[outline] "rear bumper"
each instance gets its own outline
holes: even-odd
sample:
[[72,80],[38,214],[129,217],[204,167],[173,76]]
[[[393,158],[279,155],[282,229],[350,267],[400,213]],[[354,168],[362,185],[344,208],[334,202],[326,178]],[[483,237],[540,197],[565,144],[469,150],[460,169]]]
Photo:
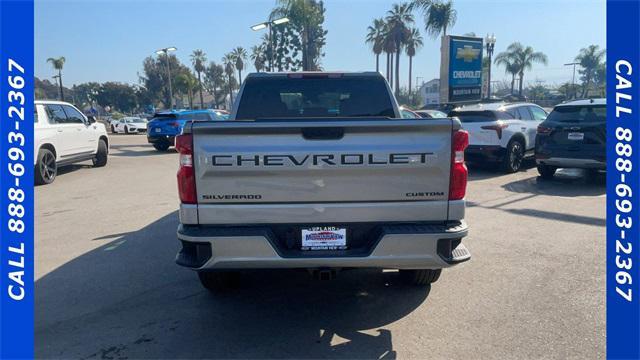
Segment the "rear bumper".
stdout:
[[150,133],[147,133],[147,137],[148,143],[168,143],[173,144],[175,140],[175,136],[171,135],[158,135]]
[[223,269],[282,268],[353,268],[437,269],[449,267],[470,259],[470,254],[461,242],[468,232],[467,224],[463,221],[446,224],[404,224],[380,225],[375,237],[370,238],[370,243],[359,250],[348,250],[329,252],[306,251],[286,249],[283,240],[278,238],[269,227],[257,226],[230,227],[202,226],[179,226],[177,234],[182,246],[175,261],[180,265],[201,271]]
[[606,162],[595,159],[566,158],[559,157],[541,158],[536,157],[536,163],[539,165],[544,165],[556,167],[571,168],[594,169],[602,170],[606,170]]
[[606,170],[606,148],[603,146],[580,146],[570,147],[557,145],[553,146],[545,143],[539,140],[537,144],[535,153],[536,163],[549,166],[571,168],[577,168]]
[[506,149],[498,145],[469,145],[465,152],[465,159],[470,162],[483,161],[499,161],[503,159]]

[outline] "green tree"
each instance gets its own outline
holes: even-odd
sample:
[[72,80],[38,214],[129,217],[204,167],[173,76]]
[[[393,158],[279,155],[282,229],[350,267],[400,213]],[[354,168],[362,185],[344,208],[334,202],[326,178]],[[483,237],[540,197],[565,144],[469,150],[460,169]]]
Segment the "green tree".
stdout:
[[265,57],[265,50],[263,46],[261,45],[255,45],[251,47],[251,53],[250,58],[253,62],[253,64],[257,72],[260,72],[264,70],[266,60]]
[[532,47],[528,46],[525,47],[518,42],[512,44],[508,47],[507,51],[513,51],[515,56],[515,63],[518,69],[519,83],[519,89],[518,94],[522,96],[524,82],[523,80],[525,71],[531,69],[534,63],[539,63],[547,65],[548,61],[547,57],[544,53],[540,52],[536,52]]
[[65,57],[62,56],[58,58],[48,58],[46,61],[52,64],[53,68],[58,71],[58,78],[60,94],[60,100],[64,102],[64,95],[62,77],[62,71],[64,67],[64,65],[66,61]]
[[204,85],[208,92],[212,94],[214,101],[215,107],[219,108],[221,102],[223,102],[224,96],[221,96],[224,92],[226,80],[225,79],[225,74],[224,67],[212,61],[206,69],[204,81]]
[[376,72],[379,72],[379,55],[383,52],[385,31],[386,24],[383,18],[377,18],[379,19],[374,19],[373,24],[368,27],[367,30],[366,43],[371,44],[373,53],[374,53],[376,61]]
[[387,12],[386,22],[388,23],[388,35],[393,41],[395,48],[395,92],[398,96],[400,89],[400,79],[399,75],[400,71],[400,55],[406,41],[409,37],[411,33],[409,26],[414,23],[414,18],[409,3],[404,3],[402,4],[393,4],[392,9]]
[[592,45],[581,49],[578,55],[576,56],[575,61],[580,63],[581,68],[579,72],[581,76],[582,83],[582,93],[581,97],[585,97],[587,96],[592,85],[598,85],[595,80],[597,80],[598,76],[597,72],[602,67],[606,52],[603,48],[601,51],[597,45]]
[[139,75],[140,82],[148,92],[150,97],[155,101],[162,101],[165,107],[169,107],[171,102],[168,84],[167,60],[169,61],[172,83],[175,83],[178,75],[190,70],[178,60],[174,54],[167,56],[162,55],[156,58],[152,57],[147,57],[143,62],[143,75]]
[[232,107],[234,102],[233,97],[233,83],[232,78],[234,77],[235,63],[235,57],[231,53],[227,53],[222,59],[224,65],[225,73],[228,79],[227,86],[230,102],[230,107]]
[[412,59],[416,54],[417,50],[423,46],[423,39],[418,29],[417,28],[413,28],[405,42],[406,48],[406,53],[409,58],[409,74],[408,91],[410,95],[413,91],[412,86]]
[[88,82],[72,86],[72,90],[76,103],[77,107],[83,108],[87,105],[92,105],[93,102],[97,102],[97,94],[99,93],[101,86],[99,83],[95,82]]
[[427,8],[425,15],[425,29],[431,37],[436,38],[441,34],[446,37],[447,33],[447,29],[454,26],[457,20],[457,12],[453,7],[453,2],[450,0],[445,2],[437,1],[431,3]]
[[505,51],[500,53],[495,57],[494,62],[497,65],[506,67],[504,72],[511,75],[511,89],[510,93],[513,94],[515,85],[515,78],[519,71],[518,65],[516,63],[516,54],[514,44]]
[[244,65],[248,58],[246,50],[242,47],[238,47],[234,49],[233,49],[231,53],[231,54],[235,61],[234,62],[235,67],[238,72],[238,78],[239,86],[243,85],[242,84],[242,70],[244,69]]
[[193,109],[193,93],[199,88],[197,79],[189,70],[181,72],[177,75],[175,83],[175,87],[178,93],[185,95],[187,95],[190,110]]
[[138,106],[137,99],[134,87],[130,86],[131,85],[115,82],[107,82],[100,85],[100,87],[95,97],[98,104],[103,107],[109,106],[115,110],[118,110],[125,113],[131,113]]
[[272,12],[270,18],[275,19],[281,17],[288,17],[291,22],[273,27],[274,33],[282,35],[275,39],[277,44],[276,51],[280,50],[279,64],[280,68],[292,68],[296,69],[300,67],[305,71],[315,71],[321,69],[320,58],[325,54],[321,51],[326,43],[327,32],[323,27],[325,10],[323,0],[278,0],[278,5]]
[[200,108],[204,110],[203,90],[201,74],[205,71],[206,55],[203,50],[197,49],[191,54],[191,58],[192,64],[197,75],[197,79],[199,84]]

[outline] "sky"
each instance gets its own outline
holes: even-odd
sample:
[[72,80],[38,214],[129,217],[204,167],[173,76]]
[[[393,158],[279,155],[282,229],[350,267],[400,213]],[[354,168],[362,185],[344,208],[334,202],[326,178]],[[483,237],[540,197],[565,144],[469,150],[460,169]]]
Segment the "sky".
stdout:
[[[35,73],[38,78],[50,80],[55,73],[46,58],[63,56],[67,59],[62,73],[65,86],[91,81],[114,81],[136,84],[142,69],[143,58],[155,55],[155,49],[172,46],[177,47],[176,55],[182,63],[190,64],[189,56],[194,49],[203,49],[209,59],[219,62],[225,53],[238,46],[248,49],[259,43],[262,32],[253,32],[249,26],[265,21],[276,0],[143,1],[139,0],[83,1],[35,0]],[[549,65],[535,65],[533,69],[525,74],[525,85],[537,82],[549,85],[557,85],[571,80],[572,68],[563,64],[573,61],[580,49],[592,44],[606,48],[606,0],[549,0],[541,1],[505,0],[454,0],[454,7],[457,11],[457,21],[449,34],[458,35],[473,32],[480,36],[492,33],[496,36],[495,54],[505,50],[515,40],[547,54]],[[395,1],[371,0],[325,0],[325,28],[328,32],[322,64],[325,70],[365,71],[375,69],[375,58],[369,46],[364,41],[367,29],[375,17],[384,17]],[[416,13],[416,25],[421,31],[425,43],[413,60],[413,85],[439,77],[439,42],[425,34],[422,13]],[[408,58],[403,54],[401,61],[401,86],[408,84]],[[506,79],[503,68],[493,66],[492,80]],[[381,71],[385,65],[381,56]]]

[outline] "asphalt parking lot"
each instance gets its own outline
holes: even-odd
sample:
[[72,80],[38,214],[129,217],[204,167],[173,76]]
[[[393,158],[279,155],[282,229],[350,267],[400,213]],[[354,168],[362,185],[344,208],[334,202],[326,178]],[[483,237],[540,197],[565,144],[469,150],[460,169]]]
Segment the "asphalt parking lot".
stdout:
[[53,184],[36,188],[36,357],[41,358],[125,359],[142,358],[490,358],[604,358],[605,352],[605,176],[587,179],[578,171],[561,171],[554,181],[539,180],[535,167],[507,176],[488,169],[472,167],[467,199],[470,234],[465,243],[473,255],[471,261],[443,272],[441,279],[429,289],[402,286],[397,273],[366,270],[345,271],[330,283],[313,280],[304,271],[273,271],[244,273],[241,288],[215,297],[202,288],[192,272],[175,265],[178,198],[176,188],[177,153],[157,153],[141,135],[112,135],[110,161],[104,168],[92,168],[89,162],[62,170]]

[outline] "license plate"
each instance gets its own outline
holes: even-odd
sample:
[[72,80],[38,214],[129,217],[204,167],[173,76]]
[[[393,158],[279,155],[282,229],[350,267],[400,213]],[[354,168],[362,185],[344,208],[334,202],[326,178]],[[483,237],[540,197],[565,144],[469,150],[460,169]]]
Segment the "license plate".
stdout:
[[568,140],[576,140],[576,141],[585,139],[584,138],[584,133],[578,132],[572,132],[568,133]]
[[330,227],[312,227],[308,228],[302,229],[301,235],[302,241],[302,250],[343,250],[347,248],[347,233],[346,228]]
[[156,128],[155,131],[157,133],[161,132],[161,129],[160,128]]

